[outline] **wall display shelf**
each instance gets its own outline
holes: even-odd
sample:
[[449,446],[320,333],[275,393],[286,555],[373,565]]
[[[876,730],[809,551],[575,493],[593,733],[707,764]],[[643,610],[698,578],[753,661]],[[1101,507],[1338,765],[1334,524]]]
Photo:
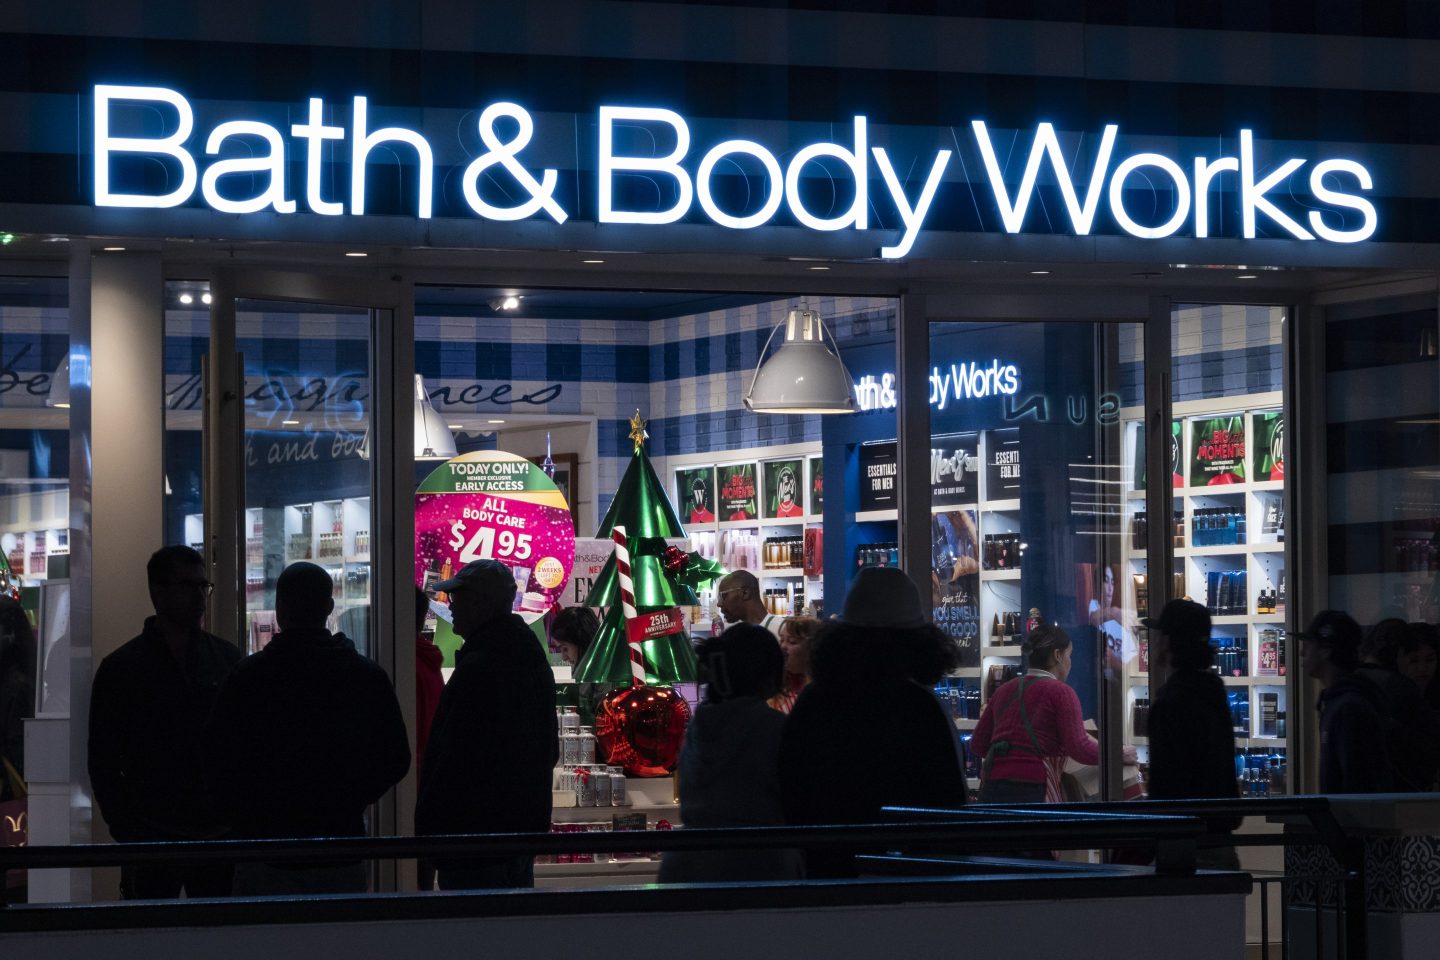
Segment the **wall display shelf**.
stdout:
[[[1283,424],[1278,393],[1228,398],[1222,407],[1207,401],[1176,403],[1172,435],[1178,460],[1171,525],[1175,547],[1174,592],[1209,608],[1217,671],[1223,677],[1235,727],[1237,750],[1245,756],[1245,779],[1269,792],[1284,789],[1287,703],[1286,578]],[[1144,545],[1148,532],[1142,474],[1131,474],[1137,488],[1125,496],[1126,531],[1120,582],[1123,609],[1134,613],[1138,655],[1126,661],[1126,736],[1144,752],[1151,692],[1148,675],[1148,633],[1137,620],[1159,612],[1149,606],[1149,567]],[[1125,424],[1127,464],[1143,464],[1138,411]]]
[[25,583],[47,579],[54,559],[69,556],[69,508],[68,487],[61,488],[0,497],[0,551],[8,561],[11,571]]

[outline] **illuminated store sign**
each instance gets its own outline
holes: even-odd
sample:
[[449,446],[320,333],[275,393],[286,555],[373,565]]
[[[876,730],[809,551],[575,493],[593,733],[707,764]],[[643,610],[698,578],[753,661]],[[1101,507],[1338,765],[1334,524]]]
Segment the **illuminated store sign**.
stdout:
[[[416,161],[415,216],[433,217],[436,173],[435,151],[422,133],[396,125],[372,129],[367,97],[352,98],[349,127],[325,122],[331,111],[322,98],[309,98],[303,121],[283,129],[254,119],[230,119],[196,137],[194,110],[182,93],[162,87],[98,85],[94,88],[94,203],[100,207],[171,208],[191,202],[198,188],[204,204],[224,214],[295,213],[301,208],[323,216],[365,215],[369,166],[383,155],[401,154]],[[690,126],[680,113],[657,107],[601,106],[598,111],[597,222],[658,226],[695,218],[695,205],[711,223],[740,231],[772,223],[783,206],[794,222],[811,231],[870,230],[872,213],[899,236],[879,253],[889,260],[907,255],[924,226],[955,152],[942,147],[913,167],[919,173],[907,188],[887,147],[870,145],[867,117],[853,115],[846,143],[818,142],[783,151],[787,159],[752,139],[730,139],[692,151]],[[1117,157],[1118,125],[1106,125],[1088,165],[1066,158],[1052,124],[1036,125],[1019,184],[1007,184],[988,126],[976,119],[969,130],[987,177],[979,189],[989,188],[1006,232],[1021,233],[1042,175],[1058,189],[1070,229],[1078,236],[1090,235],[1102,206],[1123,232],[1142,239],[1167,238],[1187,230],[1197,238],[1211,237],[1211,192],[1228,182],[1239,198],[1241,236],[1254,239],[1259,222],[1294,239],[1349,243],[1367,240],[1377,229],[1376,207],[1361,194],[1375,188],[1370,172],[1357,161],[1333,158],[1316,161],[1308,169],[1308,197],[1294,180],[1310,160],[1257,158],[1252,130],[1240,129],[1237,155],[1176,159],[1150,151]],[[536,134],[533,118],[524,107],[500,101],[479,112],[478,133],[484,150],[460,171],[460,188],[470,212],[489,221],[516,221],[536,217],[562,224],[573,214],[556,194],[560,170],[533,170],[520,158]],[[848,207],[819,214],[808,207],[800,188],[808,167],[818,161],[854,192]],[[179,173],[158,192],[141,192],[112,183],[115,162],[155,159]],[[674,203],[663,209],[627,209],[616,188],[622,177],[646,176]],[[714,189],[719,166],[766,184],[740,202]],[[624,152],[615,135],[619,129],[644,131],[656,149],[643,156]],[[325,141],[349,162],[348,189],[334,187]],[[481,177],[502,176],[512,187],[504,198],[481,195]],[[1303,224],[1272,202],[1283,195],[1307,207]],[[304,184],[288,182],[290,157],[303,167]],[[870,196],[872,164],[884,186],[884,197]],[[1024,136],[999,152],[1023,152]],[[1153,200],[1148,205],[1127,197],[1127,188]]]
[[[1012,396],[1020,389],[1019,368],[1013,364],[1003,364],[997,359],[992,359],[988,367],[974,362],[951,364],[943,370],[939,365],[931,368],[929,402],[940,410],[944,411],[950,402],[999,396]],[[895,373],[885,373],[878,377],[867,374],[854,384],[857,406],[863,411],[882,409],[895,409],[898,405]]]

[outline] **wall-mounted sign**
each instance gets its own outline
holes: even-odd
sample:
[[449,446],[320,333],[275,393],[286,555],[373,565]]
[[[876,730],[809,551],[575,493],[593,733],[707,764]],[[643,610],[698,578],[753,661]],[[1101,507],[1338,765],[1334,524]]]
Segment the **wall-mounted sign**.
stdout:
[[[952,402],[1015,394],[1020,387],[1019,370],[1016,365],[992,359],[988,365],[971,361],[933,367],[929,379],[929,404],[942,412]],[[857,405],[862,411],[894,409],[898,406],[897,379],[894,373],[884,373],[878,376],[867,374],[853,384]]]
[[963,504],[977,502],[979,469],[978,448],[978,435],[973,433],[936,436],[932,438],[930,453],[931,502],[934,506]]
[[812,457],[809,461],[809,481],[808,510],[809,514],[817,516],[823,514],[824,506],[824,482],[823,457]]
[[898,467],[896,442],[865,444],[860,447],[859,456],[860,485],[859,492],[859,510],[864,511],[894,509],[898,502]]
[[698,468],[677,470],[675,474],[676,482],[676,503],[680,504],[687,523],[710,523],[715,521],[715,498],[716,494],[715,471],[713,467]]
[[1020,431],[1017,427],[990,431],[986,434],[985,471],[986,498],[991,500],[1019,498],[1020,494],[1021,472]]
[[724,465],[718,468],[720,519],[725,520],[742,520],[757,519],[759,515],[757,502],[756,468],[754,463]]
[[1254,467],[1254,480],[1259,481],[1284,481],[1284,446],[1285,424],[1283,413],[1276,411],[1251,414],[1252,429],[1254,446],[1252,452]]
[[798,459],[765,462],[762,466],[764,478],[764,517],[777,519],[799,518],[804,515],[803,461]]
[[1245,482],[1245,426],[1243,416],[1232,416],[1191,420],[1191,454],[1188,481],[1191,486],[1214,486]]
[[[990,194],[1005,232],[1022,233],[1041,179],[1058,187],[1061,202],[1046,211],[1078,236],[1090,235],[1103,209],[1107,227],[1141,239],[1212,235],[1211,195],[1224,190],[1237,196],[1239,236],[1254,239],[1263,220],[1267,235],[1342,243],[1364,241],[1377,231],[1376,206],[1362,195],[1375,189],[1369,169],[1354,160],[1285,158],[1257,154],[1252,130],[1240,129],[1231,155],[1174,157],[1152,152],[1121,153],[1116,124],[1066,150],[1049,122],[1028,131],[991,132],[983,119],[952,131],[954,147],[892,157],[890,146],[873,143],[868,117],[852,115],[842,142],[766,145],[743,136],[695,146],[684,116],[663,107],[603,105],[595,117],[595,155],[577,159],[575,172],[594,170],[595,223],[661,226],[690,218],[741,231],[764,226],[781,217],[811,231],[870,230],[872,208],[894,242],[878,251],[890,260],[909,254],[952,168],[985,170],[985,179],[974,183],[962,172],[951,188]],[[337,105],[312,96],[291,122],[278,125],[250,117],[230,117],[198,131],[192,102],[178,90],[156,86],[99,84],[92,89],[93,199],[99,207],[168,208],[192,203],[197,193],[208,208],[233,215],[366,214],[370,169],[400,157],[414,174],[413,216],[428,220],[446,183],[458,184],[465,213],[492,221],[547,220],[558,225],[581,213],[571,195],[557,191],[561,170],[534,166],[533,155],[578,156],[581,143],[556,144],[550,131],[541,134],[545,149],[530,147],[537,136],[535,119],[517,102],[495,102],[478,109],[476,128],[460,143],[433,143],[417,129],[378,125],[365,95]],[[819,165],[844,192],[837,209],[825,209],[803,189],[810,165]],[[625,191],[625,184],[642,177],[651,185],[645,203]],[[462,165],[437,167],[437,157],[464,150]],[[726,191],[718,185],[736,175],[746,189]],[[566,136],[576,137],[574,119],[565,122]]]

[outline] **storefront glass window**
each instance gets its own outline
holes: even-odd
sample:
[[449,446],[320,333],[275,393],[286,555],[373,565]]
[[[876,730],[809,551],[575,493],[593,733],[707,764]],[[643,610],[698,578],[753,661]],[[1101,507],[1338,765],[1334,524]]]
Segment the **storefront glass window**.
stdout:
[[[1075,692],[1087,735],[1068,739],[1084,748],[1044,762],[1047,799],[1080,799],[1101,793],[1098,739],[1107,713],[1103,698],[1116,695],[1122,674],[1142,668],[1143,652],[1138,620],[1145,597],[1145,559],[1130,548],[1125,520],[1144,484],[1137,484],[1135,432],[1123,429],[1125,412],[1140,413],[1143,385],[1141,324],[934,322],[930,329],[932,443],[929,461],[935,621],[962,644],[962,667],[937,690],[949,705],[964,741],[972,789],[979,786],[995,735],[1019,716],[1012,692],[996,697],[997,691],[1027,670],[1022,645],[1043,627],[1059,627],[1071,641],[1068,655],[1055,650],[1053,673]],[[997,758],[993,779],[1033,782],[1038,799],[1040,769],[1008,769]],[[1065,730],[1036,730],[1045,743],[1065,742]],[[973,749],[970,735],[985,712],[990,715]]]
[[369,312],[352,308],[255,300],[237,301],[237,348],[244,357],[245,387],[244,501],[246,648],[249,653],[261,649],[275,632],[274,591],[278,576],[288,564],[305,559],[325,567],[335,581],[335,610],[328,627],[345,633],[362,653],[370,654],[369,595],[372,474],[364,455],[372,401]]
[[203,481],[204,358],[210,351],[210,295],[206,283],[189,281],[168,281],[165,290],[165,503],[165,543],[184,543],[204,554]]

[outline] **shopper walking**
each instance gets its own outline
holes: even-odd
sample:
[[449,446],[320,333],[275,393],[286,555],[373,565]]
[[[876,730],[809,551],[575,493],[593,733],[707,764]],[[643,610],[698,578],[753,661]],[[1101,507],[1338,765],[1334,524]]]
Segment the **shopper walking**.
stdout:
[[[1065,682],[1071,670],[1073,651],[1071,637],[1058,626],[1043,624],[1032,630],[1021,646],[1027,661],[1027,673],[1004,684],[989,698],[973,733],[969,748],[984,759],[979,800],[984,803],[1031,803],[1060,801],[1063,769],[1067,757],[1092,767],[1100,762],[1099,744],[1084,728],[1079,697]],[[1135,748],[1126,745],[1123,756],[1126,763],[1135,763]]]
[[[235,645],[202,630],[208,596],[213,587],[200,554],[187,546],[175,545],[156,550],[147,563],[148,591],[156,614],[145,621],[142,633],[101,660],[92,684],[89,721],[88,764],[95,801],[114,838],[119,841],[204,840],[225,837],[229,823],[210,801],[203,778],[202,732],[224,679],[242,656]],[[121,894],[128,899],[225,896],[232,890],[231,866],[213,864],[140,864],[121,868]]]
[[[359,654],[344,633],[331,633],[325,626],[334,607],[332,578],[321,566],[301,561],[286,568],[277,580],[275,594],[277,633],[264,649],[240,663],[225,682],[205,731],[207,786],[241,838],[353,837],[366,835],[365,810],[404,776],[412,760],[408,735],[390,679],[379,666]],[[237,865],[234,888],[237,895],[365,892],[369,882],[360,860],[327,865],[249,862]]]
[[[1151,662],[1157,670],[1169,676],[1152,701],[1149,714],[1150,778],[1148,794],[1151,799],[1239,798],[1236,773],[1234,733],[1223,681],[1213,669],[1214,649],[1210,644],[1211,620],[1208,610],[1199,604],[1178,598],[1167,603],[1158,618],[1146,618],[1141,622],[1151,630]],[[1214,869],[1239,869],[1235,848],[1229,846],[1201,851],[1202,865]],[[1239,826],[1239,819],[1226,819],[1210,826],[1228,832]]]
[[[765,702],[779,690],[784,660],[770,632],[748,623],[733,626],[717,637],[700,643],[697,653],[706,692],[686,732],[678,767],[681,821],[689,828],[775,826],[785,823],[779,780],[779,752],[785,717]],[[716,882],[796,879],[802,875],[799,852],[791,849],[749,849],[729,851],[671,851],[663,855],[659,878],[661,882]]]
[[1384,793],[1394,789],[1383,719],[1383,696],[1375,685],[1356,673],[1360,663],[1361,630],[1358,624],[1344,611],[1326,610],[1316,615],[1305,631],[1296,635],[1300,643],[1302,666],[1306,674],[1323,684],[1317,705],[1320,716],[1320,789],[1322,793]]
[[814,617],[792,616],[784,620],[779,631],[780,647],[784,657],[784,677],[780,691],[769,699],[770,706],[783,713],[790,713],[800,693],[810,680],[812,645],[822,626],[822,621]]
[[[495,560],[478,560],[464,566],[455,577],[434,586],[448,594],[454,629],[465,640],[435,716],[415,814],[417,835],[547,831],[550,823],[552,770],[558,759],[558,732],[555,715],[554,675],[538,639],[521,618],[511,612],[516,580],[507,566]],[[441,860],[437,864],[441,889],[534,886],[532,855]]]
[[[879,822],[883,806],[958,807],[966,802],[966,788],[953,727],[930,687],[957,666],[958,652],[953,641],[927,620],[917,588],[901,570],[891,567],[862,569],[852,584],[839,622],[827,624],[817,637],[812,657],[813,681],[801,692],[785,725],[781,746],[781,788],[787,822],[794,824],[850,824]],[[816,848],[805,851],[806,874],[812,878],[856,876],[854,849]]]

